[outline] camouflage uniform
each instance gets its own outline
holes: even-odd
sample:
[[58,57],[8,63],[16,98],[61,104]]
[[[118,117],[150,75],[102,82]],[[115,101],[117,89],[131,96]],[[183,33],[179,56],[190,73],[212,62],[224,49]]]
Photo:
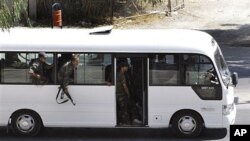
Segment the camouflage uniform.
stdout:
[[32,73],[34,73],[40,75],[41,78],[39,79],[32,77],[31,76],[32,82],[32,83],[37,84],[43,84],[48,82],[47,78],[46,77],[46,66],[49,66],[45,63],[41,63],[43,62],[39,61],[39,59],[35,59],[37,60],[34,60],[31,64],[29,72]]
[[[58,81],[60,85],[58,93],[59,94],[61,90],[61,87],[63,91],[61,95],[61,99],[63,99],[64,95],[65,94],[66,94],[68,98],[72,103],[75,107],[76,103],[73,100],[69,93],[68,88],[69,83],[73,82],[74,74],[75,67],[74,67],[72,62],[70,61],[66,63],[59,69],[58,76]],[[60,102],[59,104],[61,104]]]
[[67,87],[69,83],[73,82],[73,78],[74,70],[75,70],[72,63],[70,62],[72,61],[70,61],[66,63],[59,69],[58,76],[58,80],[60,85],[64,88],[66,88]]
[[117,74],[117,78],[116,91],[117,95],[118,111],[118,119],[120,123],[125,124],[130,124],[129,107],[129,95],[125,92],[123,84],[127,84],[126,79],[124,74],[120,72],[118,72]]

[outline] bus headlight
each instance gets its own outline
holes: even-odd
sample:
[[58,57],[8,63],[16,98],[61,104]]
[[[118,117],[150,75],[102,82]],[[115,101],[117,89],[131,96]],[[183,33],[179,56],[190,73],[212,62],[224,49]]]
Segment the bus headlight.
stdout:
[[234,109],[234,104],[230,104],[226,105],[223,105],[223,115],[229,115]]

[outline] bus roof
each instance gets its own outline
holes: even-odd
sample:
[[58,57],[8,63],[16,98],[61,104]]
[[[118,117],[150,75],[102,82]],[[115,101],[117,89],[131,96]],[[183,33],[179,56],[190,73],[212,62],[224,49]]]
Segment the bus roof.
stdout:
[[91,29],[42,29],[14,28],[9,30],[11,31],[0,32],[0,51],[29,51],[34,52],[38,51],[55,52],[53,51],[62,52],[92,52],[99,53],[97,52],[124,53],[196,53],[207,54],[214,53],[216,47],[212,45],[212,37],[204,32],[192,30],[174,29],[138,29],[124,30],[114,29],[108,34],[102,34],[98,35],[94,34],[90,35]]

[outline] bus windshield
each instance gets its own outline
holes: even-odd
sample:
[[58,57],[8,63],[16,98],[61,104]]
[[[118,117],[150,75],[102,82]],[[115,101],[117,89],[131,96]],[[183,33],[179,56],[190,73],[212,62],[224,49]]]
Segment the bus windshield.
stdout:
[[215,58],[216,64],[220,73],[222,77],[223,83],[227,86],[229,85],[231,81],[231,77],[230,77],[231,75],[225,60],[219,47],[218,48],[215,54]]

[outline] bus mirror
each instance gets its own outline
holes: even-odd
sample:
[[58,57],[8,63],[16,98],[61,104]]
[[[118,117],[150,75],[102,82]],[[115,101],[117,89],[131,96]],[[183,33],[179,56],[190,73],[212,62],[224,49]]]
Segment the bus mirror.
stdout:
[[238,83],[238,73],[234,72],[231,77],[232,77],[232,82],[235,87]]

